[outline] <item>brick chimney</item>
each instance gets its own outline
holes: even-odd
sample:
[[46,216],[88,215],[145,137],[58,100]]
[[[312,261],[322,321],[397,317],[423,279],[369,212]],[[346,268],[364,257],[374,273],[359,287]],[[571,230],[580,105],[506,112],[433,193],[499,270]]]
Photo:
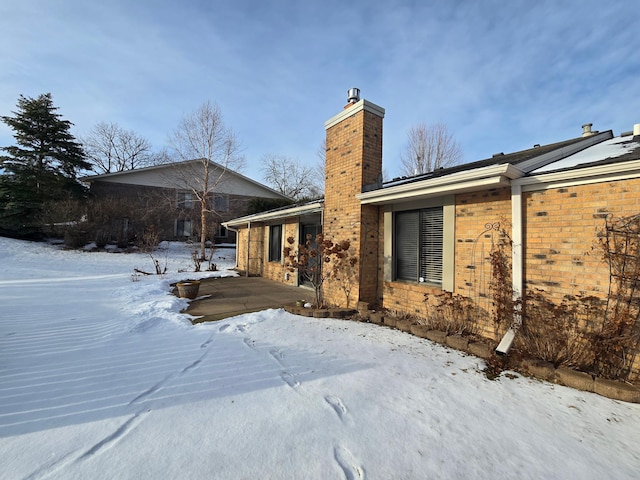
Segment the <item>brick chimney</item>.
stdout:
[[[359,89],[350,89],[348,95],[348,103],[344,110],[325,122],[326,137],[325,196],[323,227],[324,236],[335,242],[347,239],[351,242],[351,252],[359,257],[359,282],[352,290],[350,298],[350,307],[355,307],[358,301],[374,304],[378,302],[378,258],[379,220],[378,207],[367,205],[363,207],[355,196],[363,191],[366,186],[379,184],[382,173],[382,132],[384,109],[364,99],[359,99]],[[324,293],[328,302],[346,307],[346,299],[343,289],[333,281],[325,283]]]

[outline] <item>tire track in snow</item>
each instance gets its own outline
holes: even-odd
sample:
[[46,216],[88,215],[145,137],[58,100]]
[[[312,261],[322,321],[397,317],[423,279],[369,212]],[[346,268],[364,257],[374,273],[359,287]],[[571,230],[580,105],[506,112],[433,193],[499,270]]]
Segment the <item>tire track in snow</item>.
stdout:
[[146,416],[147,413],[136,413],[119,427],[115,431],[98,442],[89,449],[78,458],[77,458],[75,462],[79,462],[111,448],[132,431],[143,421]]
[[206,351],[197,359],[177,372],[174,372],[170,374],[138,395],[127,404],[129,405],[133,405],[141,402],[158,391],[173,379],[178,378],[184,374],[199,367],[202,362],[210,352],[209,348],[215,340],[213,335],[200,345],[200,348],[206,348]]
[[[39,467],[36,471],[29,475],[26,479],[31,480],[42,480],[56,476],[65,468],[73,464],[87,460],[94,456],[110,449],[113,447],[139,426],[151,410],[146,407],[144,407],[134,414],[111,433],[96,443],[83,453],[79,454],[77,450],[66,454],[57,460]],[[162,388],[173,379],[199,367],[202,362],[210,352],[210,346],[214,343],[215,339],[213,335],[200,345],[201,348],[206,348],[206,350],[200,357],[177,372],[172,373],[137,396],[128,403],[129,406],[138,404]]]
[[48,478],[56,474],[61,470],[67,466],[74,462],[74,458],[75,450],[64,455],[60,458],[52,462],[47,463],[38,467],[38,469],[26,477],[25,476],[25,480],[40,480]]
[[86,460],[113,447],[140,424],[144,419],[147,413],[136,413],[122,424],[115,430],[84,452],[80,454],[75,450],[64,455],[59,459],[41,466],[34,472],[26,477],[25,480],[42,480],[56,476],[65,468],[69,466]]

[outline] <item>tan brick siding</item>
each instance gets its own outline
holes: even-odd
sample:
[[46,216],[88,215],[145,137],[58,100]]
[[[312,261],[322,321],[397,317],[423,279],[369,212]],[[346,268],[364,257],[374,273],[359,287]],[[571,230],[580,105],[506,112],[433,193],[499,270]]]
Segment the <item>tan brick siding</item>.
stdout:
[[[349,300],[351,305],[360,300],[375,304],[377,300],[378,244],[378,208],[369,206],[362,206],[355,195],[362,192],[363,186],[376,183],[381,175],[382,161],[382,118],[364,109],[328,129],[326,133],[326,168],[324,220],[323,231],[326,238],[336,241],[349,240],[351,244],[350,253],[359,257],[359,287],[354,287]],[[329,303],[346,307],[346,298],[345,291],[338,282],[327,280],[324,287],[325,300]]]
[[[502,333],[496,331],[492,318],[489,285],[491,271],[488,255],[491,250],[491,242],[496,240],[499,232],[490,228],[497,223],[510,234],[511,209],[510,187],[486,191],[457,195],[455,203],[455,246],[454,293],[469,297],[487,311],[487,317],[480,319],[480,327],[486,336],[494,337]],[[397,281],[383,283],[383,306],[391,310],[424,317],[426,311],[425,294],[436,295],[444,292],[440,289],[431,285]],[[507,255],[512,253],[508,250]]]
[[[268,261],[269,233],[268,227],[263,230],[265,235],[264,242],[264,259],[263,276],[272,280],[294,286],[298,285],[296,272],[291,272],[285,266],[286,260],[282,254],[282,261]],[[293,218],[289,218],[284,222],[282,234],[284,245],[288,247],[287,238],[292,236],[295,240],[294,247],[297,247],[298,232],[297,219]]]
[[523,214],[526,219],[524,233],[525,280],[527,288],[541,289],[556,300],[561,300],[564,295],[575,295],[583,292],[603,298],[607,295],[609,283],[608,265],[602,259],[602,253],[596,248],[597,232],[605,228],[605,217],[610,214],[616,217],[628,216],[640,213],[640,179],[627,180],[523,193]]

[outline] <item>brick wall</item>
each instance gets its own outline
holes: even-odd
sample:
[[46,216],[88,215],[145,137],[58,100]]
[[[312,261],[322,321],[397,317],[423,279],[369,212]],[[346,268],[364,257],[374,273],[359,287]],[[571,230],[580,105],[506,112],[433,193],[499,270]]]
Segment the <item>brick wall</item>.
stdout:
[[[491,251],[492,242],[496,242],[500,233],[496,228],[505,229],[510,235],[511,202],[510,187],[457,195],[455,202],[455,244],[454,293],[472,298],[478,305],[487,311],[487,316],[480,319],[480,327],[483,334],[491,338],[498,338],[503,333],[496,329],[493,321],[489,287],[491,268],[488,256]],[[384,297],[383,306],[391,310],[413,315],[424,316],[426,312],[425,294],[436,295],[443,293],[442,289],[426,284],[394,281],[384,283]],[[510,259],[511,249],[505,252]]]
[[[378,208],[369,206],[361,206],[355,195],[362,192],[363,186],[376,183],[379,179],[382,169],[382,117],[362,109],[326,130],[326,160],[325,203],[323,232],[326,238],[336,241],[349,240],[351,244],[350,254],[359,256],[359,285],[354,286],[349,303],[353,306],[358,300],[376,303],[377,299],[378,243]],[[329,303],[342,306],[346,306],[346,295],[338,282],[327,280],[324,287],[325,300]]]
[[608,265],[603,261],[601,252],[596,248],[597,232],[605,228],[605,217],[610,214],[616,217],[633,215],[640,212],[640,179],[627,180],[523,193],[523,214],[526,219],[524,233],[525,282],[527,288],[542,289],[551,297],[558,301],[565,295],[575,295],[582,292],[603,298],[607,295],[609,283]]
[[[269,241],[268,237],[269,227],[264,228],[264,259],[263,276],[272,280],[294,286],[298,286],[297,272],[290,272],[284,265],[287,259],[283,256],[281,261],[268,262],[268,249]],[[298,227],[296,218],[289,218],[285,220],[282,235],[284,246],[288,246],[287,237],[293,237],[295,240],[293,247],[297,249],[298,241]]]
[[[491,264],[489,256],[493,246],[498,244],[503,231],[511,237],[511,188],[502,188],[487,191],[456,195],[455,258],[455,293],[469,297],[481,308],[488,313],[487,318],[481,319],[480,326],[486,334],[493,336],[502,335],[494,327],[490,288],[491,276]],[[510,248],[506,248],[502,252],[510,263],[512,253]]]

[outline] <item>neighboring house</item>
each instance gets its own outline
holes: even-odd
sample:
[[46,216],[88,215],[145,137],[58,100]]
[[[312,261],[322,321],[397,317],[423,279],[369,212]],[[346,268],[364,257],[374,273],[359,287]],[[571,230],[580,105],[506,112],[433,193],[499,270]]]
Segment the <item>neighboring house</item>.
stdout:
[[[147,226],[153,224],[162,239],[192,239],[199,236],[200,216],[200,204],[189,186],[197,187],[202,177],[202,163],[199,159],[119,172],[83,177],[82,181],[90,186],[90,190],[94,197],[117,202],[120,209],[124,205],[123,220],[123,229],[138,235]],[[249,202],[253,199],[267,199],[290,200],[289,198],[272,189],[238,173],[211,162],[212,168],[209,176],[216,179],[210,200],[212,239],[217,243],[235,243],[235,233],[222,226],[223,222],[247,213]]]
[[[490,288],[491,266],[487,256],[504,232],[512,241],[507,253],[512,274],[511,286],[516,297],[529,289],[540,289],[559,301],[564,295],[592,295],[606,299],[610,282],[609,267],[597,253],[589,255],[607,218],[640,214],[640,125],[631,133],[615,138],[611,131],[592,132],[588,124],[579,138],[509,154],[496,154],[492,158],[382,184],[382,124],[384,109],[366,100],[355,100],[326,123],[326,180],[324,201],[237,218],[223,224],[238,232],[237,268],[251,275],[260,275],[296,286],[300,280],[283,268],[282,248],[288,235],[300,242],[308,232],[321,231],[333,241],[348,239],[359,258],[359,280],[351,292],[351,299],[403,313],[418,315],[426,311],[425,297],[450,292],[468,297],[491,311]],[[345,306],[345,297],[338,284],[329,280],[325,285],[325,298],[332,304]],[[487,318],[480,334],[496,341],[505,333]]]

